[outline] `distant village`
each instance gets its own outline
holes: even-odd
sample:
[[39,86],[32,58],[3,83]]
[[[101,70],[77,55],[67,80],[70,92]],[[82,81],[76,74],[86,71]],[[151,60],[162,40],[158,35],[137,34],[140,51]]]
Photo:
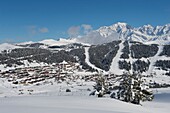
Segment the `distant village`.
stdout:
[[56,64],[45,66],[30,67],[20,68],[13,69],[3,72],[0,73],[0,77],[3,78],[8,78],[8,82],[12,82],[14,84],[21,84],[25,85],[34,84],[43,81],[47,79],[55,78],[55,80],[60,80],[64,79],[65,74],[66,75],[70,75],[74,73],[73,70],[76,70],[81,71],[79,64],[70,62],[68,63],[64,61],[62,63]]
[[[80,72],[82,72],[81,66],[77,63],[67,62],[63,61],[63,62],[56,64],[45,66],[30,67],[20,68],[12,69],[4,72],[0,72],[0,77],[3,78],[7,78],[8,80],[8,82],[10,82],[13,84],[17,84],[28,85],[32,84],[39,85],[39,83],[49,79],[53,79],[57,82],[60,83],[64,81],[66,81],[66,79],[69,79],[71,81],[75,81],[76,79],[80,79],[80,78],[81,74],[80,76],[73,76],[75,71]],[[82,80],[83,79],[86,81],[94,81],[97,79],[98,75],[96,74],[91,74],[93,75],[89,75],[83,76]],[[109,78],[107,75],[107,79],[112,79],[115,77],[112,75],[111,74]]]

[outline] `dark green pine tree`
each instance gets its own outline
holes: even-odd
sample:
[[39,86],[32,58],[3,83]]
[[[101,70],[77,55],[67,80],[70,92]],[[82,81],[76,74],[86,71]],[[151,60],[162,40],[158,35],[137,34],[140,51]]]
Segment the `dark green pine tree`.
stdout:
[[145,83],[142,79],[142,75],[138,73],[134,73],[132,74],[128,73],[124,73],[122,76],[122,79],[119,86],[119,90],[117,92],[117,96],[116,98],[121,100],[124,101],[136,104],[140,104],[140,101],[151,101],[153,98],[154,97],[152,92],[150,91],[149,90],[149,89]]

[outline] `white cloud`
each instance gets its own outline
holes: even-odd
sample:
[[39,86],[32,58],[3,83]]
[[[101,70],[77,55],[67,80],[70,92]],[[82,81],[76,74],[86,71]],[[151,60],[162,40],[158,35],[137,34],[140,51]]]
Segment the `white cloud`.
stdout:
[[71,26],[67,31],[68,35],[71,37],[76,37],[80,35],[85,35],[92,31],[92,29],[93,29],[91,25],[87,24],[81,24],[83,25],[75,26]]
[[38,27],[34,25],[30,25],[32,26],[28,26],[28,30],[29,34],[34,35],[40,33],[45,33],[49,32],[49,31],[47,27]]
[[100,33],[96,31],[91,31],[93,32],[90,32],[86,35],[80,38],[78,38],[76,39],[80,42],[91,44],[95,44],[93,45],[100,44],[107,43],[112,41],[120,39],[119,38],[119,34],[117,33],[113,33],[109,36],[106,38],[100,35]]
[[86,34],[90,32],[91,30],[92,32],[92,28],[93,29],[91,25],[87,24],[82,24],[81,26],[83,29],[84,34]]
[[39,32],[41,33],[45,33],[49,32],[48,28],[44,27],[43,28],[39,28]]
[[68,29],[67,33],[68,33],[70,37],[75,37],[79,35],[80,33],[80,26],[72,26]]

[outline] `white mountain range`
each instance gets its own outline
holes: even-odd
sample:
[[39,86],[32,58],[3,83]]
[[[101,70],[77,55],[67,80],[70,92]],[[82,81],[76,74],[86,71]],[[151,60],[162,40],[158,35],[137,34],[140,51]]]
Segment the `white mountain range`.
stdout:
[[[42,43],[48,46],[57,46],[66,45],[74,43],[79,43],[87,45],[94,45],[101,44],[109,42],[116,40],[124,40],[135,41],[140,42],[146,44],[156,44],[163,45],[170,44],[170,24],[167,24],[162,26],[158,26],[154,27],[148,24],[149,25],[145,25],[136,28],[131,26],[126,23],[123,23],[119,22],[110,26],[103,26],[96,30],[94,30],[90,32],[86,35],[68,39],[61,38],[57,40],[51,39],[47,39],[37,42],[32,42],[32,41],[21,43],[17,43],[17,45],[23,45],[37,43]],[[5,50],[5,48],[10,49],[9,46],[13,48],[15,48],[13,45],[4,43],[6,44],[1,44],[0,46],[2,46],[0,50]],[[6,46],[8,47],[5,47]]]
[[[169,44],[170,40],[170,24],[167,24],[163,26],[158,26],[154,27],[148,24],[141,27],[135,28],[131,26],[126,23],[121,23],[119,22],[110,26],[105,26],[101,27],[97,30],[96,31],[103,37],[107,38],[111,36],[112,36],[113,39],[117,39],[126,40],[135,41],[144,43],[148,43],[165,44]],[[116,33],[118,37],[115,36]]]
[[131,26],[126,23],[123,23],[119,22],[110,26],[104,26],[90,32],[86,35],[83,36],[70,39],[61,39],[57,41],[51,40],[40,41],[41,42],[46,43],[47,41],[49,45],[49,41],[50,41],[50,44],[55,45],[55,44],[59,45],[63,44],[78,43],[93,44],[95,45],[110,42],[116,40],[124,40],[135,41],[140,42],[146,44],[158,44],[162,45],[166,44],[170,44],[170,24],[167,24],[163,26],[158,26],[154,27],[148,24],[141,27],[137,27],[137,28]]

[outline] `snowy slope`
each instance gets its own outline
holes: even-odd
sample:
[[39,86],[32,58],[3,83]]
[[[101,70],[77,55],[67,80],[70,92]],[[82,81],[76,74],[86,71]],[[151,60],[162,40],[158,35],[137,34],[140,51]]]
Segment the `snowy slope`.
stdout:
[[109,72],[114,73],[119,75],[123,73],[123,72],[124,71],[119,69],[119,64],[118,64],[120,59],[121,53],[122,55],[122,50],[124,47],[123,43],[125,42],[123,40],[119,45],[119,49],[116,55],[113,59],[110,67]]
[[36,43],[37,42],[30,41],[26,42],[16,43],[18,45],[24,45]]
[[17,48],[22,48],[22,47],[10,44],[6,43],[2,43],[4,44],[0,44],[0,52],[4,51],[5,50],[11,50]]
[[[10,83],[4,78],[0,80],[0,108],[2,113],[12,113],[10,112],[19,113],[48,113],[46,112],[55,113],[169,113],[170,98],[170,88],[154,89],[155,99],[151,102],[142,102],[142,106],[140,105],[136,105],[124,102],[106,97],[102,98],[98,98],[94,96],[88,96],[89,92],[90,93],[87,89],[88,88],[92,89],[94,82],[89,82],[81,81],[81,79],[75,82],[71,82],[71,84],[68,84],[65,82],[59,84],[51,79],[51,80],[45,82],[49,82],[49,84],[41,85],[31,85],[27,86],[17,85],[13,85]],[[34,91],[31,96],[28,91],[29,89],[33,89]],[[17,90],[23,90],[21,91],[25,94],[21,95],[18,95],[19,91]],[[71,89],[72,92],[64,92],[67,88]],[[52,86],[51,81],[53,81],[53,85]],[[86,74],[86,72],[83,73]],[[80,84],[82,85],[77,85]]]
[[49,65],[47,63],[41,62],[35,62],[37,61],[30,62],[27,60],[24,60],[20,61],[24,64],[20,65],[13,65],[10,67],[9,67],[4,64],[0,64],[0,71],[3,71],[1,72],[6,71],[13,69],[20,68],[32,67],[43,66]]
[[155,98],[156,99],[152,102],[141,103],[143,104],[142,106],[138,105],[131,104],[113,99],[107,98],[101,98],[82,96],[40,96],[14,97],[0,98],[0,108],[2,113],[12,113],[10,112],[21,113],[49,113],[169,113],[170,97],[169,99],[170,94],[168,90],[167,92],[166,89],[156,94]]
[[73,43],[77,42],[76,41],[76,39],[65,39],[61,38],[58,40],[50,39],[46,39],[38,42],[41,43],[42,43],[46,45],[52,46],[59,45],[57,46],[65,45]]
[[151,74],[154,68],[155,63],[159,58],[161,56],[159,56],[163,49],[163,46],[160,45],[157,53],[155,56],[150,58],[150,63],[148,71],[147,70],[146,74]]

